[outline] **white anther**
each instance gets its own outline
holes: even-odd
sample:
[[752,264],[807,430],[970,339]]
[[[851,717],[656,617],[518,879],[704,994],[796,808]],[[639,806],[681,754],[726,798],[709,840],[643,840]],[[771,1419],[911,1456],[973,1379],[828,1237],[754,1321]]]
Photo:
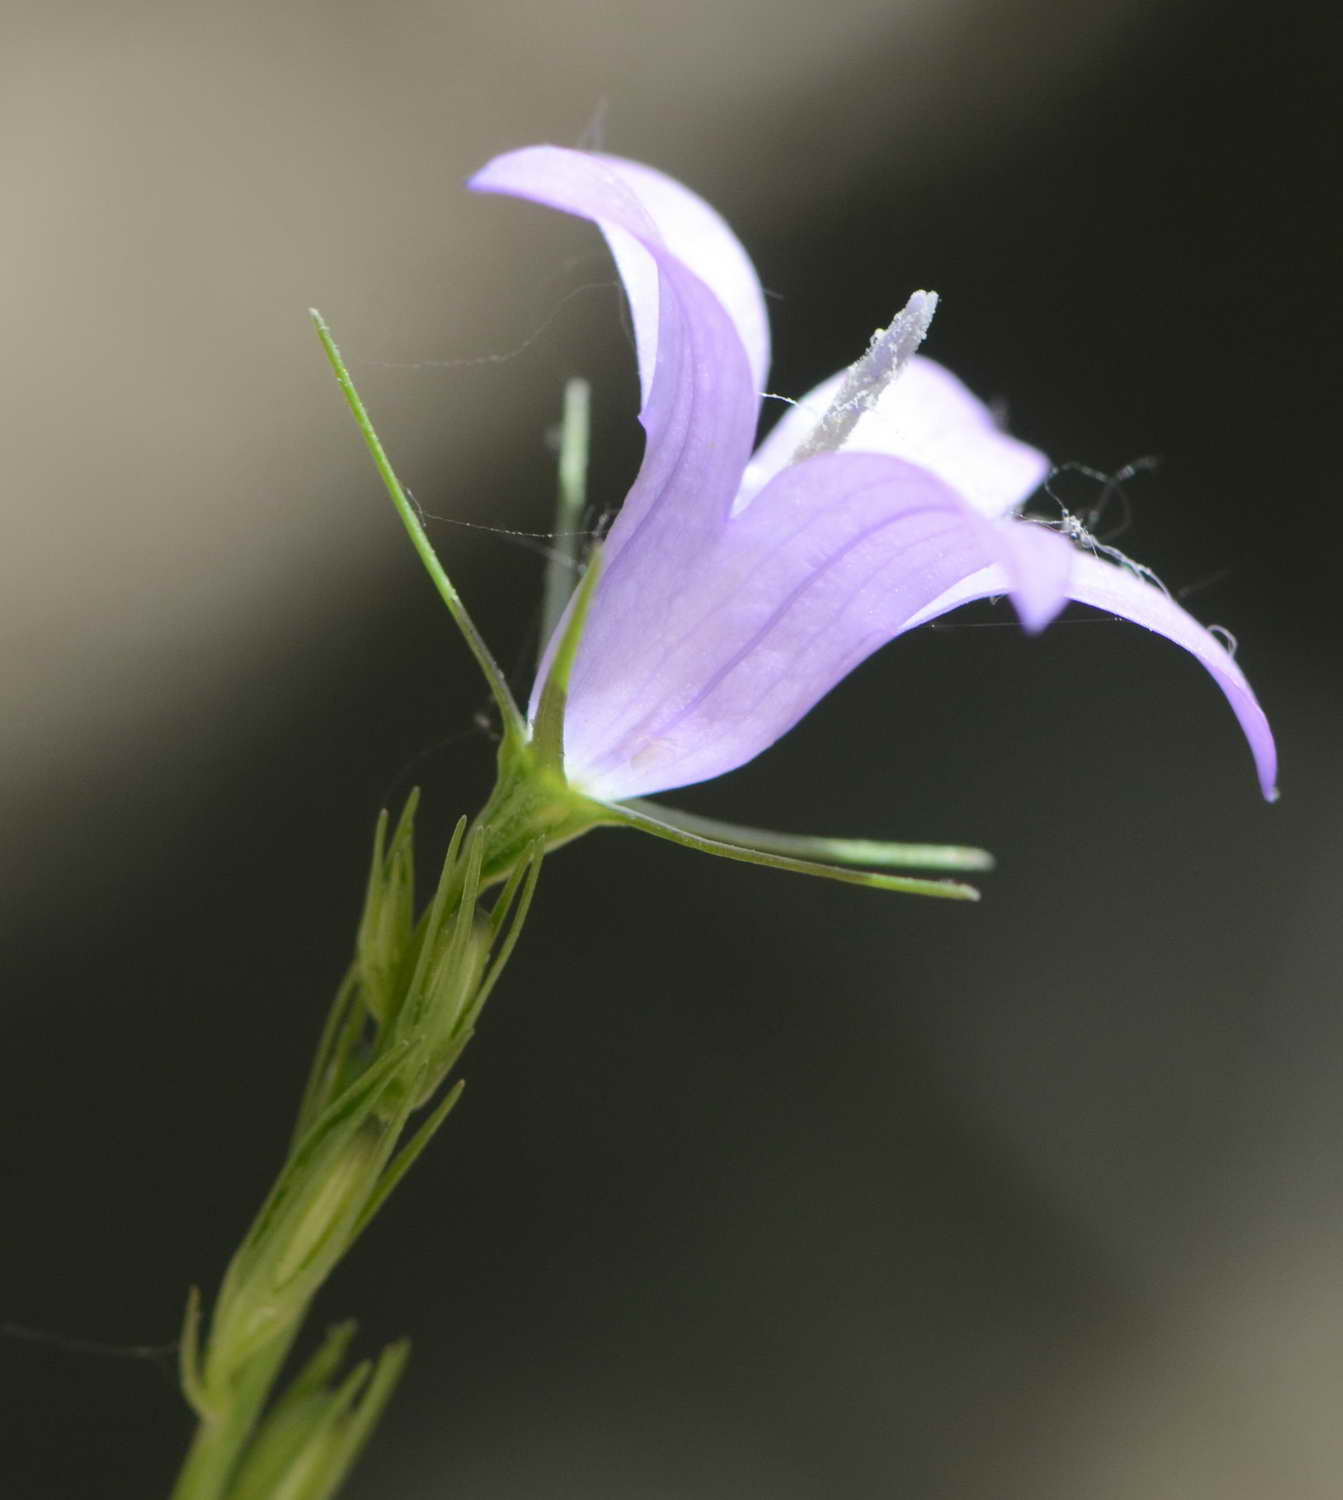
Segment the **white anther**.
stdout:
[[838,394],[809,436],[793,455],[793,463],[821,453],[839,450],[864,415],[874,409],[883,394],[897,378],[926,336],[938,303],[937,293],[916,291],[886,329],[875,332],[867,351],[847,372]]

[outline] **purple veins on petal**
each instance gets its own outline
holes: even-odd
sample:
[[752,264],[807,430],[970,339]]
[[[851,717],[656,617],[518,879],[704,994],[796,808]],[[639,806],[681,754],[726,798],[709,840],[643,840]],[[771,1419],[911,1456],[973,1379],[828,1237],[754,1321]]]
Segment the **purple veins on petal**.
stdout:
[[[644,613],[667,607],[695,550],[711,542],[724,524],[750,451],[758,416],[759,388],[752,367],[767,359],[763,299],[743,250],[715,214],[679,184],[620,160],[552,147],[535,147],[495,159],[470,181],[479,190],[515,194],[594,221],[611,242],[632,306],[644,392],[641,420],[647,436],[643,465],[605,542],[606,569],[588,630],[615,611],[623,614],[621,628],[638,633]],[[631,568],[640,575],[638,607],[629,613],[627,579]],[[648,557],[661,559],[663,566],[648,569]],[[637,537],[628,562],[623,553]]]
[[[1266,796],[1275,795],[1273,734],[1244,676],[1218,640],[1137,573],[1087,553],[1050,529],[1016,515],[1050,469],[1044,455],[1004,433],[987,408],[943,367],[915,353],[936,299],[919,292],[852,370],[834,376],[785,413],[752,457],[751,448],[770,354],[764,300],[750,260],[722,218],[689,190],[650,167],[545,145],[498,157],[471,180],[477,190],[514,195],[593,221],[608,240],[629,300],[636,334],[646,445],[641,469],[604,546],[605,564],[570,678],[564,726],[564,765],[571,782],[597,799],[614,801],[699,781],[735,768],[767,748],[861,661],[892,638],[972,599],[1009,593],[1025,628],[1041,630],[1070,597],[1133,620],[1192,652],[1225,692],[1249,741]],[[531,701],[534,716],[549,657]]]
[[911,616],[966,574],[997,562],[1040,622],[1064,602],[1062,588],[1072,548],[1044,528],[1007,527],[984,519],[934,474],[881,454],[825,454],[782,472],[687,571],[674,604],[635,635],[604,629],[596,608],[569,690],[582,709],[571,717],[565,742],[572,777],[593,796],[614,800],[702,780],[739,766],[770,745],[867,656],[903,630]]

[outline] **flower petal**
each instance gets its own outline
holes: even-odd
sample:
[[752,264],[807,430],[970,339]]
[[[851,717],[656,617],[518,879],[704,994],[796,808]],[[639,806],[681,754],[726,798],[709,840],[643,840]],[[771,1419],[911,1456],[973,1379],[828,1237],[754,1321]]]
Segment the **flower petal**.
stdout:
[[1265,799],[1277,800],[1277,759],[1275,741],[1265,715],[1239,666],[1221,641],[1160,590],[1131,571],[1084,552],[1078,558],[1068,590],[1073,599],[1130,620],[1160,634],[1192,653],[1213,677],[1226,696],[1249,742]]
[[[602,229],[616,254],[635,318],[645,396],[641,417],[647,440],[642,468],[605,542],[606,572],[597,598],[607,597],[622,574],[624,549],[637,534],[640,553],[667,554],[669,566],[660,580],[667,591],[679,586],[677,558],[712,541],[725,522],[753,439],[758,410],[758,387],[750,361],[763,359],[763,304],[754,315],[747,306],[759,290],[743,252],[707,205],[660,174],[614,159],[553,147],[533,147],[495,159],[470,180],[476,190],[513,194],[592,220]],[[665,602],[655,593],[644,598],[643,608],[656,611]],[[748,355],[743,328],[755,347]]]
[[[636,332],[643,397],[648,399],[656,357],[658,331],[656,267],[640,242],[651,229],[675,258],[709,287],[731,318],[748,357],[757,394],[764,390],[770,362],[769,321],[760,282],[747,252],[721,215],[698,195],[660,171],[629,159],[540,145],[496,157],[469,180],[471,189],[517,195],[596,220],[611,245],[630,301]],[[588,181],[595,167],[624,186],[619,207],[596,201]],[[625,215],[636,211],[641,228],[632,227]]]
[[[1244,732],[1253,755],[1263,796],[1271,802],[1277,799],[1277,755],[1273,733],[1246,677],[1221,642],[1161,590],[1131,571],[1079,549],[1067,587],[1070,598],[1129,620],[1166,637],[1192,654],[1207,669],[1225,695]],[[994,565],[964,579],[927,604],[910,623],[910,629],[975,600],[1009,593],[1011,583],[1002,567]]]
[[[692,554],[639,551],[622,579],[608,573],[596,596],[570,684],[564,741],[567,775],[591,797],[612,801],[699,781],[739,766],[769,746],[867,656],[905,629],[910,618],[962,578],[999,563],[1031,624],[1039,624],[1062,603],[1073,548],[1047,528],[990,522],[928,470],[878,454],[827,454],[786,469],[709,545]],[[662,601],[654,611],[639,606],[650,595]]]
[[666,246],[676,258],[709,287],[732,319],[749,360],[756,396],[765,389],[770,363],[770,338],[768,314],[758,276],[746,250],[721,215],[702,198],[671,177],[648,166],[622,158],[604,156],[600,159],[630,185],[659,231]]
[[[841,450],[883,453],[908,460],[934,472],[985,515],[997,516],[1012,512],[1026,500],[1048,474],[1051,465],[1044,455],[1001,430],[990,410],[955,376],[932,360],[916,354],[879,399],[874,409],[860,418]],[[839,372],[787,410],[762,443],[749,465],[736,508],[740,509],[776,473],[789,462],[836,396],[847,372]]]

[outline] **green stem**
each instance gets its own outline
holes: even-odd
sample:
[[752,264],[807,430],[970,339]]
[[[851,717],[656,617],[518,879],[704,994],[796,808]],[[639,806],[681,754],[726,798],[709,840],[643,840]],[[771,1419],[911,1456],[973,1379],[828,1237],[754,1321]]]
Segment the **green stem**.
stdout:
[[249,1361],[223,1410],[202,1414],[170,1500],[223,1500],[246,1451],[249,1440],[301,1324],[305,1307],[291,1325]]

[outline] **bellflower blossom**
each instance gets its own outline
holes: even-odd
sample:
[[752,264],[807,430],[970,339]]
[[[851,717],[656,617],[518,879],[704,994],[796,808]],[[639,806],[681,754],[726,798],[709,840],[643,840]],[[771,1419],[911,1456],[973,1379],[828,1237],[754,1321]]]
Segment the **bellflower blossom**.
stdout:
[[[457,822],[431,900],[417,906],[413,794],[394,829],[381,817],[351,964],[323,1027],[282,1169],[227,1267],[206,1321],[198,1292],[189,1295],[179,1351],[182,1391],[199,1418],[172,1500],[216,1500],[227,1495],[332,1495],[376,1423],[407,1357],[403,1342],[347,1370],[352,1324],[337,1325],[284,1385],[288,1355],[323,1284],[452,1111],[462,1086],[449,1081],[520,933],[546,851],[601,825],[631,827],[721,856],[894,891],[970,900],[978,893],[961,882],[888,874],[898,868],[981,870],[992,862],[982,850],[778,834],[722,824],[641,801],[642,796],[722,774],[766,749],[865,657],[896,636],[971,599],[1008,594],[1026,630],[1041,630],[1070,598],[1128,617],[1192,652],[1223,690],[1247,735],[1265,795],[1274,795],[1274,740],[1251,690],[1226,649],[1120,553],[1101,557],[1020,513],[1049,466],[1038,452],[1004,434],[954,376],[917,354],[937,299],[919,291],[858,361],[791,410],[752,452],[769,351],[764,301],[751,263],[720,217],[685,188],[643,165],[541,146],[497,158],[472,180],[477,189],[520,196],[595,221],[611,246],[633,310],[647,444],[642,466],[622,510],[571,595],[559,566],[547,578],[546,618],[559,617],[524,716],[400,485],[324,320],[312,314],[332,368],[407,533],[488,682],[500,712],[499,780],[481,813]],[[561,491],[577,497],[574,401],[568,402]]]
[[[1027,631],[1039,631],[1072,599],[1130,619],[1192,652],[1225,694],[1247,737],[1265,797],[1275,796],[1275,749],[1268,723],[1244,675],[1221,642],[1145,577],[1021,516],[1020,508],[1050,471],[1045,456],[1000,431],[987,408],[944,368],[916,353],[937,299],[918,292],[854,367],[828,380],[788,412],[752,452],[769,358],[769,330],[760,284],[746,252],[717,212],[683,186],[644,164],[542,145],[496,158],[469,181],[479,191],[513,195],[593,221],[606,237],[628,296],[636,339],[646,449],[641,469],[603,545],[603,564],[572,665],[563,722],[563,763],[569,784],[599,803],[615,803],[714,777],[743,764],[771,745],[861,661],[893,638],[971,600],[1007,594]],[[529,709],[534,722],[547,674],[542,669]]]
[[1051,468],[1045,456],[1002,431],[987,408],[948,371],[917,353],[938,303],[935,294],[917,291],[859,359],[790,408],[758,447],[753,447],[769,360],[769,330],[761,287],[747,254],[719,214],[681,184],[645,165],[603,155],[541,145],[498,156],[469,181],[476,191],[517,196],[594,222],[612,251],[632,312],[646,441],[642,465],[623,506],[569,601],[558,570],[547,581],[547,616],[559,615],[524,716],[438,558],[379,441],[324,322],[314,315],[329,358],[411,539],[488,680],[502,718],[498,784],[477,825],[488,832],[481,870],[486,883],[508,878],[539,847],[554,848],[600,825],[632,827],[718,855],[882,888],[971,900],[978,893],[961,883],[876,873],[900,867],[962,871],[992,866],[984,850],[783,834],[723,824],[642,799],[733,770],[769,747],[865,658],[898,635],[973,600],[1009,596],[1026,631],[1041,631],[1071,599],[1133,621],[1189,650],[1222,689],[1248,740],[1265,797],[1277,796],[1274,736],[1247,681],[1221,640],[1181,609],[1147,570],[1070,526],[1064,534],[1021,513]]

